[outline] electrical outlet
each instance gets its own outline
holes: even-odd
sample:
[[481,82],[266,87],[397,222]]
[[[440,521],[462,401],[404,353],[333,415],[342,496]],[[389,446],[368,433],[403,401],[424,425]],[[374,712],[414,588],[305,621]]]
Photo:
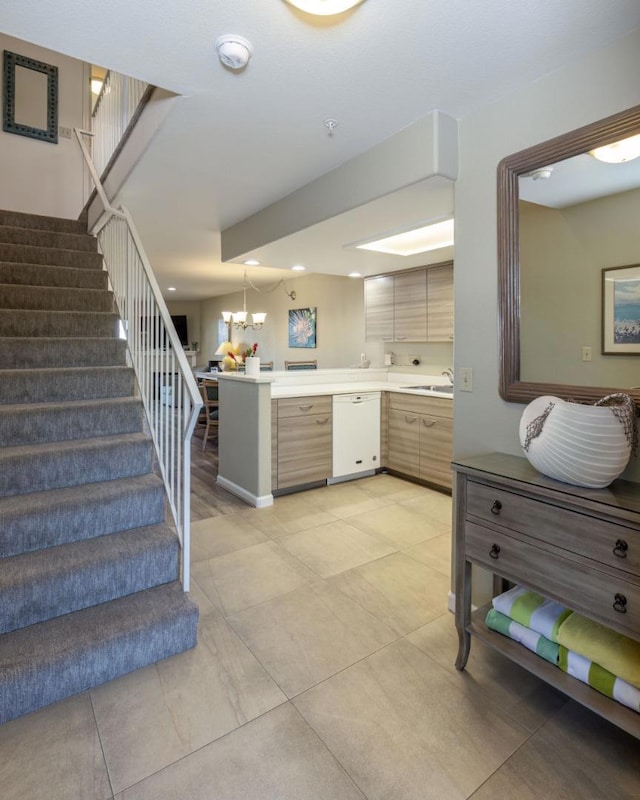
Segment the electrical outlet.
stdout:
[[457,384],[461,391],[472,392],[473,376],[473,372],[472,368],[460,368],[458,373],[459,377]]
[[592,360],[592,348],[589,346],[583,346],[582,349],[582,361],[585,362],[591,362]]
[[67,127],[59,126],[58,131],[59,137],[69,139],[73,138],[72,137],[72,132],[71,128]]

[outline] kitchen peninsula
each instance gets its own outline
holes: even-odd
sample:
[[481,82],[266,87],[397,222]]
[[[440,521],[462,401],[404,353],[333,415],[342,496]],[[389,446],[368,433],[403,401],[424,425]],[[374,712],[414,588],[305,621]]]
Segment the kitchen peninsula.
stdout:
[[[385,468],[394,473],[447,490],[451,487],[450,467],[452,443],[453,391],[447,376],[391,372],[385,368],[366,369],[326,369],[301,372],[269,372],[254,378],[232,373],[222,373],[218,376],[220,405],[218,484],[258,508],[273,504],[273,493],[304,489],[319,483],[345,480]],[[362,459],[354,457],[352,469],[347,466],[350,456],[344,453],[344,446],[356,447],[361,440],[367,452]]]

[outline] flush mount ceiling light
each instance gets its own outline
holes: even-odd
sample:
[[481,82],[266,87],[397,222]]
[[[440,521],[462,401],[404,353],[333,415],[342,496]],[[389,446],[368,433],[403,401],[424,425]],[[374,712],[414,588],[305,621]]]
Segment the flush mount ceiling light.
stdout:
[[451,218],[417,228],[387,236],[376,240],[360,243],[355,245],[358,249],[362,249],[394,255],[408,256],[449,246],[454,245],[454,220]]
[[219,37],[216,41],[216,49],[221,62],[225,66],[235,71],[243,69],[248,63],[253,52],[251,43],[245,38],[239,35],[227,34]]
[[253,259],[250,259],[245,261],[244,260],[243,264],[249,266],[257,266],[261,264],[261,262],[257,260]]
[[310,14],[322,16],[329,16],[338,14],[348,10],[363,2],[363,0],[287,0],[285,1],[302,11]]
[[640,157],[640,134],[620,140],[620,141],[591,150],[589,154],[598,160],[608,163],[622,163],[633,160]]

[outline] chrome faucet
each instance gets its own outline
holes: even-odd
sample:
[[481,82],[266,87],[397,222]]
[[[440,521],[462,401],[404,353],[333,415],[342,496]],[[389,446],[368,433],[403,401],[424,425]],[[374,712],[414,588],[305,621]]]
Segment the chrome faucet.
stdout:
[[448,377],[451,385],[453,386],[454,384],[454,374],[452,369],[450,368],[447,369],[441,373],[442,375]]

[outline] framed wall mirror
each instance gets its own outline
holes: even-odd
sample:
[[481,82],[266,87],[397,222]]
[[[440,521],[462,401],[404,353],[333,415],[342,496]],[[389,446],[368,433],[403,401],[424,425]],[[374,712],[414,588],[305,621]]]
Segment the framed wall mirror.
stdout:
[[53,143],[58,143],[58,67],[5,50],[3,64],[4,68],[3,79],[4,104],[3,111],[3,131],[38,139]]
[[[602,163],[591,154],[594,149],[640,134],[640,106],[635,107],[504,158],[498,166],[498,242],[500,397],[508,401],[526,403],[541,395],[549,394],[589,403],[615,391],[626,391],[640,404],[640,356],[625,352],[610,354],[603,345],[604,283],[608,274],[635,276],[635,271],[613,271],[640,264],[640,158],[622,163]],[[637,279],[634,288],[640,290]]]

